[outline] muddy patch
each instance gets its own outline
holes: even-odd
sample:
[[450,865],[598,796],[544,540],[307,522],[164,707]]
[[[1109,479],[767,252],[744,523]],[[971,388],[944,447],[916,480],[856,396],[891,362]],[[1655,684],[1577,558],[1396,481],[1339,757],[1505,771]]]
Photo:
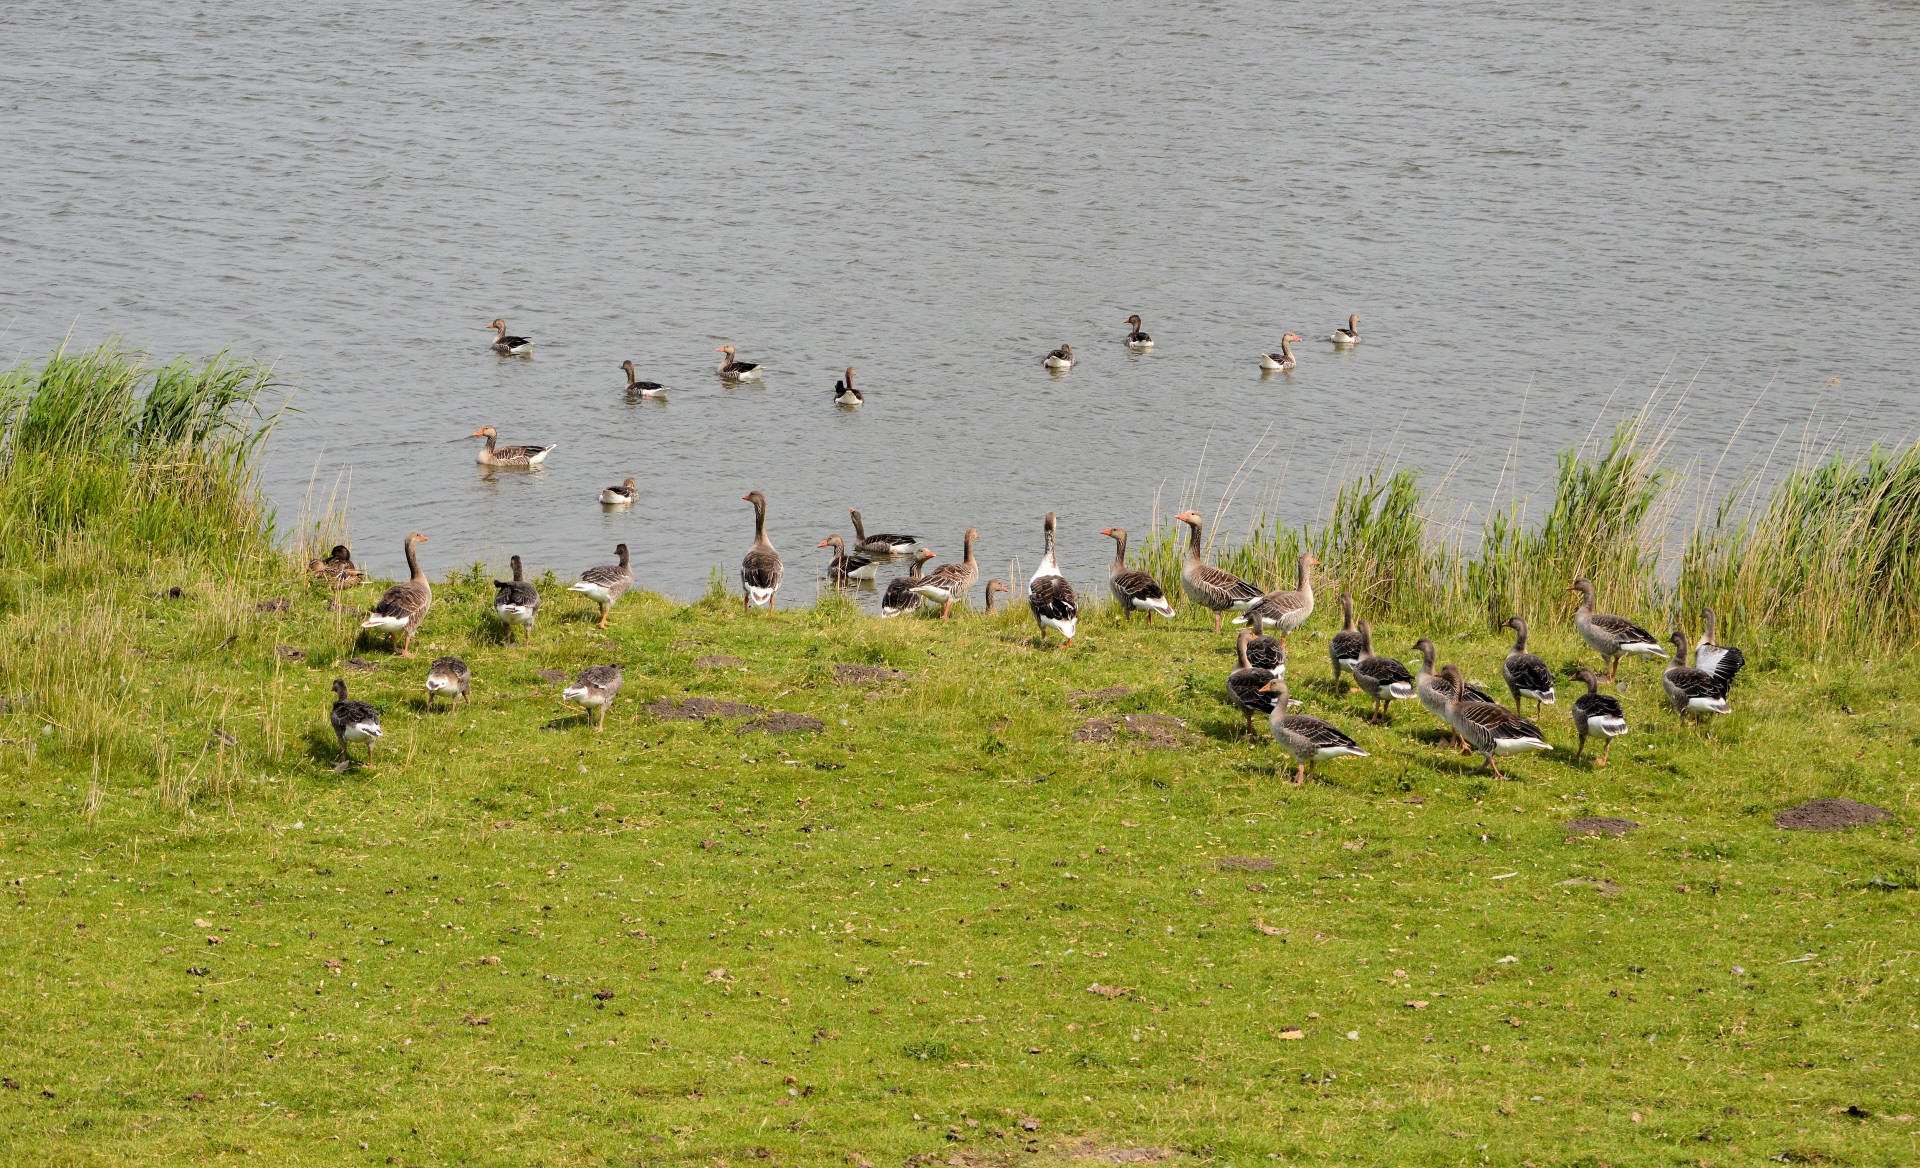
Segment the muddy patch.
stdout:
[[1602,835],[1621,837],[1641,826],[1638,822],[1618,817],[1583,817],[1566,822],[1564,826],[1568,834],[1574,836],[1595,836]]
[[535,670],[535,677],[543,683],[551,685],[565,683],[568,679],[566,674],[562,671],[550,669]]
[[704,697],[691,697],[677,703],[663,698],[645,707],[648,712],[665,721],[686,721],[716,718],[749,717],[762,713],[759,707]]
[[1135,692],[1133,687],[1122,685],[1115,685],[1095,690],[1068,691],[1068,700],[1077,707],[1083,707],[1090,704],[1112,702],[1128,696]]
[[908,674],[879,665],[839,663],[833,666],[836,683],[847,685],[889,683],[907,680]]
[[739,728],[736,733],[741,735],[752,733],[783,734],[816,732],[824,728],[824,723],[819,719],[803,714],[776,711],[759,717]]
[[1609,879],[1572,878],[1559,882],[1562,887],[1577,887],[1590,886],[1603,897],[1611,898],[1619,894],[1621,887]]
[[1238,871],[1255,872],[1272,870],[1278,866],[1278,860],[1264,857],[1229,856],[1216,858],[1215,869],[1222,871]]
[[1088,719],[1074,733],[1075,740],[1084,743],[1109,743],[1123,739],[1138,742],[1152,749],[1169,749],[1183,747],[1192,736],[1183,720],[1168,715],[1150,714],[1130,714],[1121,716]]
[[378,667],[373,661],[358,657],[354,657],[346,660],[341,664],[344,669],[351,672],[362,673],[375,671]]
[[1820,798],[1783,810],[1774,817],[1776,827],[1787,830],[1826,832],[1839,831],[1879,822],[1891,818],[1892,813],[1882,808],[1844,798]]
[[1077,1160],[1119,1164],[1149,1164],[1162,1162],[1173,1157],[1175,1153],[1169,1149],[1153,1147],[1128,1147],[1102,1146],[1089,1141],[1083,1141],[1069,1149],[1069,1154]]
[[725,655],[704,655],[695,659],[693,663],[697,669],[706,670],[721,670],[741,667],[746,664],[745,660],[736,657]]

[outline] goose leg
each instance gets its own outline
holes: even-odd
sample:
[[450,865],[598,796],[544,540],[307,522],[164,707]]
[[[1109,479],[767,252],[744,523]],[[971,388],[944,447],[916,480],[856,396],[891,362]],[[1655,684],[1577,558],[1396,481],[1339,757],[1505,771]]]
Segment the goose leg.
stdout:
[[1496,779],[1503,780],[1507,778],[1499,769],[1494,755],[1490,753],[1486,757],[1486,764]]
[[1587,735],[1584,733],[1580,733],[1578,740],[1575,759],[1576,763],[1580,761],[1582,756]]
[[940,619],[944,620],[949,619],[951,608],[953,601],[950,596],[943,606]]
[[1603,748],[1602,754],[1595,765],[1602,766],[1607,765],[1607,756],[1610,751],[1611,741],[1609,737]]
[[1214,618],[1214,632],[1217,636],[1221,628],[1222,614],[1216,610]]
[[1293,785],[1302,785],[1306,781],[1307,775],[1307,765],[1304,763],[1300,763],[1297,768],[1295,776],[1292,781]]

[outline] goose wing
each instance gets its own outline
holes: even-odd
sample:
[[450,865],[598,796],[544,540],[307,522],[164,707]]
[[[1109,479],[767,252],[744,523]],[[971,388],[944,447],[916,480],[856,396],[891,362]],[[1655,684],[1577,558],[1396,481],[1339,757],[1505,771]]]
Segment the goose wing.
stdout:
[[1257,588],[1230,572],[1211,565],[1189,565],[1188,578],[1197,587],[1229,602],[1257,601],[1262,595]]
[[1590,619],[1592,625],[1619,644],[1640,643],[1658,645],[1660,640],[1628,618],[1606,613],[1594,613]]
[[1523,691],[1542,694],[1552,694],[1554,690],[1554,678],[1551,669],[1543,659],[1531,653],[1513,653],[1505,660],[1502,673],[1510,684]]
[[1719,677],[1729,686],[1746,663],[1744,652],[1734,647],[1702,643],[1695,650],[1694,663],[1695,667]]
[[741,565],[741,579],[746,586],[754,588],[773,588],[777,586],[783,571],[783,563],[778,553],[771,548],[755,547],[746,554]]
[[1110,578],[1112,587],[1134,600],[1165,600],[1165,594],[1160,584],[1148,573],[1134,569],[1114,573]]
[[1262,669],[1278,671],[1285,665],[1286,657],[1278,640],[1270,636],[1262,635],[1248,642],[1247,657],[1251,665]]
[[1318,718],[1306,715],[1286,715],[1282,721],[1284,729],[1301,738],[1317,750],[1344,748],[1358,750],[1358,745],[1356,741],[1333,725]]
[[430,603],[430,592],[425,582],[409,579],[390,586],[373,608],[372,613],[381,616],[411,618],[425,611]]
[[1306,595],[1298,590],[1281,590],[1264,595],[1254,607],[1249,610],[1249,615],[1258,614],[1264,619],[1277,621],[1309,607],[1310,603]]
[[1364,640],[1358,632],[1347,630],[1334,633],[1329,642],[1329,651],[1334,660],[1345,661],[1358,660],[1364,647]]
[[1226,687],[1230,701],[1239,709],[1252,713],[1271,713],[1274,707],[1274,695],[1260,692],[1261,688],[1274,679],[1275,675],[1271,669],[1257,667],[1233,670],[1226,679]]
[[606,588],[625,585],[631,582],[631,571],[616,564],[595,566],[582,573],[580,580]]
[[1670,689],[1688,699],[1705,699],[1724,698],[1727,693],[1727,683],[1720,676],[1698,669],[1685,666],[1674,666],[1665,671],[1664,680]]
[[1071,585],[1065,578],[1057,575],[1037,576],[1028,585],[1029,604],[1036,616],[1063,622],[1075,619],[1077,615],[1077,598]]
[[1463,700],[1469,700],[1493,704],[1497,704],[1495,699],[1488,691],[1473,683],[1467,682],[1464,686]]
[[526,581],[496,581],[493,582],[496,588],[495,606],[510,605],[527,608],[537,607],[539,601],[539,596],[536,586]]
[[622,672],[618,665],[601,665],[584,668],[576,677],[575,682],[576,686],[597,688],[603,690],[618,690],[622,681]]
[[1610,695],[1595,692],[1582,695],[1576,700],[1573,707],[1574,711],[1584,717],[1590,718],[1613,717],[1624,717],[1623,709],[1618,699]]
[[337,731],[348,726],[370,723],[377,725],[379,720],[376,708],[368,702],[358,700],[336,701],[330,709],[330,721]]
[[1456,715],[1461,722],[1484,733],[1490,740],[1528,738],[1544,740],[1542,733],[1536,725],[1501,705],[1489,702],[1463,701],[1455,705]]
[[1413,676],[1401,661],[1389,657],[1373,656],[1358,661],[1353,669],[1357,677],[1364,677],[1378,685],[1384,686],[1402,682],[1410,683],[1414,680]]

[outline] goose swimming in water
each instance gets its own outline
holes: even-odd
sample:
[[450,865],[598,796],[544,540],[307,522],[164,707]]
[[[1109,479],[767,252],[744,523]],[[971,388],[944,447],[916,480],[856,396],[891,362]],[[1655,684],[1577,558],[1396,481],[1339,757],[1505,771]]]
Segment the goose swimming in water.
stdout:
[[620,486],[608,486],[600,492],[599,501],[606,506],[629,506],[637,500],[637,479],[628,476]]
[[864,397],[854,386],[854,375],[855,371],[852,367],[848,367],[842,380],[836,382],[834,389],[834,405],[845,407],[856,407],[863,404]]
[[715,350],[725,355],[716,367],[716,372],[723,378],[734,381],[744,381],[759,380],[762,367],[757,363],[739,361],[735,359],[735,347],[731,344],[725,344]]
[[1278,353],[1261,353],[1259,361],[1261,369],[1268,371],[1289,371],[1296,367],[1297,359],[1291,348],[1292,343],[1303,341],[1304,337],[1290,332],[1283,335]]
[[861,554],[894,556],[910,554],[918,544],[918,537],[914,535],[883,532],[869,534],[865,532],[862,516],[858,509],[849,508],[849,513],[856,536],[854,551]]
[[1343,328],[1336,328],[1328,338],[1331,343],[1341,346],[1349,346],[1357,344],[1361,339],[1358,329],[1358,313],[1350,315],[1347,326]]
[[1062,343],[1058,348],[1042,358],[1042,365],[1051,370],[1068,370],[1075,364],[1075,358],[1072,352],[1070,344]]
[[664,398],[669,391],[668,387],[656,382],[638,380],[634,364],[630,359],[623,362],[621,367],[627,378],[625,391],[629,397],[654,398]]
[[483,466],[524,469],[539,466],[555,446],[513,445],[497,446],[497,430],[491,425],[486,425],[472,433],[468,438],[485,438],[484,446],[476,453],[476,462]]
[[878,562],[864,556],[850,555],[846,552],[843,539],[836,532],[815,545],[820,548],[833,548],[833,556],[827,571],[828,579],[835,584],[843,584],[858,581],[872,581],[877,577]]
[[1132,331],[1124,337],[1124,342],[1128,348],[1137,351],[1146,351],[1152,349],[1154,343],[1151,337],[1142,330],[1142,318],[1137,314],[1129,317],[1125,323],[1131,326]]
[[368,702],[349,699],[344,679],[335,679],[333,688],[336,698],[330,707],[329,720],[341,748],[341,756],[334,770],[346,770],[352,763],[348,748],[349,742],[363,742],[367,744],[367,760],[370,764],[372,742],[383,735],[377,709]]
[[533,344],[532,340],[524,337],[508,335],[506,325],[503,319],[497,319],[482,328],[495,332],[495,338],[491,346],[495,351],[504,355],[523,355],[529,353]]

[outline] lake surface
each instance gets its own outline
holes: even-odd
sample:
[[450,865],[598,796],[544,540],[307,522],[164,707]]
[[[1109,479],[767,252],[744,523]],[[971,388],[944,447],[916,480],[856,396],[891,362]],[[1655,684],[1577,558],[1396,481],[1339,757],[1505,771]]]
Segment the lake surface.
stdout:
[[[1545,485],[1557,450],[1640,403],[1665,379],[1657,415],[1678,408],[1676,456],[1716,461],[1738,427],[1722,480],[1786,458],[1808,424],[1851,445],[1920,430],[1913,372],[1920,353],[1920,10],[1910,4],[1378,4],[1340,10],[1276,4],[666,4],[70,4],[14,0],[0,11],[0,354],[10,361],[118,334],[163,356],[231,348],[274,361],[300,408],[271,445],[266,482],[286,522],[350,468],[352,542],[363,564],[397,574],[403,534],[421,529],[431,572],[512,554],[569,575],[629,541],[642,585],[691,598],[718,564],[732,577],[752,535],[747,489],[766,491],[792,603],[812,598],[813,546],[859,505],[872,527],[916,532],[956,559],[963,528],[980,527],[984,576],[1038,560],[1042,513],[1061,513],[1063,563],[1091,587],[1111,554],[1100,527],[1146,528],[1194,488],[1209,513],[1249,449],[1265,451],[1223,523],[1236,536],[1259,514],[1322,516],[1338,477],[1385,457],[1426,468],[1451,497],[1478,504]],[[507,442],[558,442],[544,472],[483,475],[463,435],[491,422]],[[723,388],[711,368],[724,341],[767,369],[760,387]],[[1307,335],[1295,373],[1262,380],[1254,361],[1289,329]],[[497,316],[538,342],[530,359],[498,358],[478,327]],[[666,404],[624,401],[623,359],[676,390]],[[633,474],[643,491],[630,514],[603,513],[596,491]],[[859,412],[836,411],[829,388],[849,364],[869,398]],[[1051,379],[1038,358],[1064,340],[1083,356],[1071,375]],[[1320,338],[1358,311],[1364,343],[1338,354]],[[1159,343],[1144,357],[1118,343],[1135,311]]]

